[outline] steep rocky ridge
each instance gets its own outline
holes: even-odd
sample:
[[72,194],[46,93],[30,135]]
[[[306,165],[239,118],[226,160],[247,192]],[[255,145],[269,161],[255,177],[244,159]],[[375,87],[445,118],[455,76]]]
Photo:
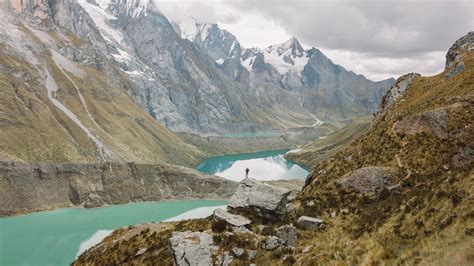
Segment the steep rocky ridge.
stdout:
[[235,182],[222,179],[218,177],[205,175],[191,169],[165,164],[136,164],[132,163],[124,164],[111,163],[93,164],[33,164],[14,162],[0,162],[0,199],[2,203],[0,207],[0,216],[5,216],[64,207],[97,207],[109,204],[120,204],[139,201],[153,201],[179,199],[225,199],[231,196],[237,186]]

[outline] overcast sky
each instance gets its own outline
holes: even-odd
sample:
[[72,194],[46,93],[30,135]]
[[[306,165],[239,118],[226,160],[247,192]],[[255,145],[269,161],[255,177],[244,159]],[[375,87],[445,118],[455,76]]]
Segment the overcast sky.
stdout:
[[395,77],[410,72],[418,72],[424,75],[431,75],[440,72],[444,66],[446,52],[454,41],[468,32],[474,30],[474,0],[371,0],[367,1],[345,0],[322,0],[316,1],[302,0],[154,0],[160,10],[171,20],[181,20],[191,16],[200,21],[217,23],[223,28],[234,34],[244,47],[263,47],[283,42],[292,36],[297,37],[305,47],[318,47],[334,62],[373,80]]

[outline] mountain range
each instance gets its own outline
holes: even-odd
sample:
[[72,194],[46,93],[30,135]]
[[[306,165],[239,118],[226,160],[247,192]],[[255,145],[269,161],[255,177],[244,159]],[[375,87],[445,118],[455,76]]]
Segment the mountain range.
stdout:
[[[304,50],[296,38],[263,49],[242,47],[234,35],[214,24],[196,22],[191,19],[187,23],[169,21],[159,10],[159,6],[145,0],[110,0],[46,1],[36,0],[31,2],[26,2],[18,8],[73,33],[96,48],[94,52],[111,60],[132,83],[126,90],[136,102],[155,119],[171,130],[202,133],[227,133],[262,130],[273,130],[310,125],[324,121],[340,126],[358,116],[370,114],[377,110],[379,100],[394,81],[393,79],[378,82],[374,82],[336,65],[319,50],[315,48]],[[90,64],[93,58],[85,58],[87,53],[80,53],[83,58],[69,54],[71,60],[80,64]]]

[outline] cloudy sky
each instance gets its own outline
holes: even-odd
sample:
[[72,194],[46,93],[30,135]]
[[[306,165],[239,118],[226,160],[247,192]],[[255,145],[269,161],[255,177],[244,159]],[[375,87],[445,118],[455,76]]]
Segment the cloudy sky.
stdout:
[[474,30],[474,0],[370,0],[366,1],[348,0],[321,0],[317,1],[301,0],[154,0],[160,10],[172,20],[182,20],[190,17],[203,22],[215,22],[235,35],[244,47],[265,47],[272,44],[283,42],[294,35],[306,47],[316,46],[335,62],[359,74],[363,74],[373,80],[395,77],[408,72],[418,72],[424,75],[430,75],[440,72],[444,66],[444,57],[447,50],[455,40],[470,31]]

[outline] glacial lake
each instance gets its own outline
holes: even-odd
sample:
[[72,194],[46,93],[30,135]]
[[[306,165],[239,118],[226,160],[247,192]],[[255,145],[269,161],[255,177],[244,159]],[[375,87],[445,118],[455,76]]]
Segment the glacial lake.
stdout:
[[79,252],[89,248],[109,234],[113,230],[125,226],[150,222],[157,222],[165,220],[177,220],[207,217],[217,207],[225,208],[226,201],[197,200],[182,201],[145,202],[116,205],[92,209],[72,208],[64,208],[51,211],[46,211],[11,217],[0,218],[0,265],[68,265],[75,259]]
[[276,150],[274,151],[268,151],[252,153],[218,156],[209,158],[201,163],[196,169],[201,172],[218,176],[235,181],[241,181],[245,176],[245,169],[249,167],[249,177],[259,180],[268,180],[291,179],[304,178],[308,175],[308,171],[302,167],[284,158],[283,155],[289,150]]

